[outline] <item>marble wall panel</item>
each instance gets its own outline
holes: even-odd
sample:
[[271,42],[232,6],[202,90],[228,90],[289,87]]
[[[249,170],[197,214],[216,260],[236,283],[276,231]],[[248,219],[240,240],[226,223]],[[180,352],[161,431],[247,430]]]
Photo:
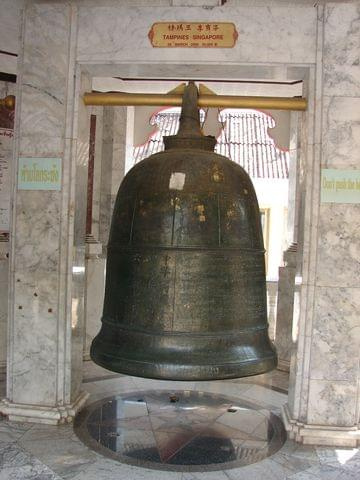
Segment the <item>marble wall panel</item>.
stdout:
[[295,267],[286,266],[279,268],[278,294],[277,299],[277,310],[275,336],[275,344],[278,355],[278,364],[280,369],[283,370],[289,371],[291,353],[294,346],[292,335],[294,301],[295,283],[295,277],[296,271]]
[[0,374],[5,370],[6,364],[7,335],[8,306],[8,274],[9,264],[8,260],[2,252],[0,252]]
[[52,405],[56,403],[57,361],[57,351],[56,347],[58,336],[58,310],[57,293],[58,277],[57,273],[39,269],[30,275],[26,272],[16,272],[16,289],[14,297],[14,304],[13,323],[11,332],[14,339],[11,362],[9,366],[9,373],[11,377],[11,389],[8,393],[9,399],[18,403],[43,405]]
[[314,313],[311,355],[311,370],[310,375],[312,380],[346,381],[352,384],[356,383],[360,356],[360,323],[359,319],[360,301],[360,288],[335,288],[317,287]]
[[85,315],[85,240],[86,228],[87,194],[89,149],[90,119],[90,110],[86,107],[82,101],[82,97],[83,93],[91,88],[91,81],[89,77],[82,73],[79,79],[79,89],[76,93],[77,99],[77,109],[76,150],[73,181],[75,185],[74,206],[75,204],[74,225],[73,260],[73,269],[71,281],[71,359],[71,366],[71,398],[73,402],[80,392],[82,377],[83,347],[83,338]]
[[272,6],[266,8],[260,7],[249,8],[238,6],[229,7],[225,6],[208,9],[194,7],[186,11],[186,21],[216,22],[235,22],[240,37],[234,48],[215,49],[201,49],[200,55],[198,49],[180,48],[160,49],[152,47],[147,36],[152,24],[156,22],[167,21],[184,22],[184,8],[137,7],[105,7],[89,8],[80,6],[79,11],[78,60],[82,62],[103,63],[121,63],[126,61],[172,63],[179,61],[183,63],[196,63],[247,62],[256,63],[267,62],[314,63],[315,59],[317,10],[313,8],[299,8],[295,5],[285,6],[278,7]]
[[83,246],[85,243],[86,223],[87,201],[88,162],[89,158],[89,141],[87,140],[78,139],[76,143],[76,197],[75,201],[76,203],[74,223],[74,246]]
[[172,6],[186,6],[190,7],[199,6],[204,6],[211,7],[220,5],[220,0],[172,0]]
[[60,193],[56,191],[17,191],[17,214],[15,228],[16,234],[14,242],[15,252],[13,263],[14,288],[12,330],[13,345],[10,370],[11,378],[10,398],[20,403],[33,403],[41,405],[50,405],[56,401],[56,377],[57,351],[55,347],[58,337],[58,270],[60,219]]
[[[0,42],[2,50],[13,53],[18,53],[20,49],[20,23],[24,0],[2,0],[1,5],[1,17],[2,23],[0,31]],[[9,70],[0,70],[6,72]]]
[[95,144],[94,167],[93,190],[92,218],[92,234],[95,239],[99,239],[99,233],[100,199],[101,175],[101,157],[103,129],[103,107],[94,107],[91,111],[92,114],[96,115],[96,125]]
[[113,162],[112,169],[111,192],[112,195],[116,195],[124,177],[125,169],[126,145],[126,134],[127,114],[126,107],[117,107],[114,111],[113,142]]
[[60,221],[60,202],[61,194],[57,191],[28,191],[25,190],[17,192],[17,207],[15,247],[16,251],[15,262],[15,270],[21,272],[27,273],[31,275],[40,269],[49,272],[57,272],[58,265]]
[[45,155],[49,157],[55,157],[62,156],[64,147],[63,140],[63,126],[65,110],[60,102],[40,92],[33,92],[31,87],[23,86],[22,95],[24,101],[21,106],[21,114],[24,120],[20,137],[19,157],[44,157]]
[[307,419],[306,423],[310,424],[346,427],[352,427],[357,423],[356,414],[357,383],[350,383],[346,381],[322,380],[310,380],[309,385],[309,394]]
[[67,378],[71,380],[71,386],[70,390],[71,396],[71,402],[75,401],[80,392],[82,380],[83,352],[83,344],[84,340],[83,336],[84,328],[85,306],[85,246],[81,247],[79,246],[75,248],[74,257],[73,272],[71,286],[71,335],[69,339],[71,351],[71,357],[65,360],[70,363],[68,366],[69,370],[66,374]]
[[360,134],[360,97],[330,97],[326,96],[323,100],[323,115],[322,164],[323,168],[359,168]]
[[112,184],[113,142],[114,144],[114,109],[110,107],[104,107],[103,118],[103,131],[101,157],[101,172],[100,195],[99,229],[99,241],[106,247],[108,240],[110,227],[112,208],[112,198],[111,194]]
[[320,216],[318,228],[318,250],[316,270],[316,283],[320,286],[347,287],[360,287],[360,205],[350,204],[336,204],[331,203],[320,205]]
[[308,391],[309,379],[311,368],[311,344],[313,316],[313,307],[315,300],[316,290],[314,286],[302,283],[298,292],[297,290],[294,300],[295,307],[294,310],[298,315],[292,320],[297,324],[293,326],[293,340],[295,343],[290,362],[289,390],[288,401],[289,407],[293,417],[302,422],[306,423],[308,407]]
[[342,4],[329,3],[325,6],[324,25],[324,51],[323,55],[324,69],[324,95],[335,96],[360,96],[360,7],[359,2],[346,3]]
[[[10,324],[10,355],[7,399],[17,404],[24,404],[54,407],[70,403],[73,383],[78,391],[81,379],[74,382],[71,373],[72,363],[81,376],[81,361],[74,360],[74,352],[82,351],[82,343],[71,315],[72,305],[71,289],[72,261],[82,269],[85,250],[84,245],[77,245],[83,254],[71,249],[74,236],[74,212],[77,206],[74,186],[77,155],[73,138],[77,131],[74,127],[74,76],[75,70],[72,52],[74,43],[75,10],[69,3],[28,2],[24,30],[24,46],[19,77],[19,93],[17,105],[17,116],[19,139],[16,151],[19,156],[60,157],[62,161],[62,182],[61,191],[17,191],[14,202],[14,235],[11,270],[13,303]],[[78,284],[72,289],[78,294]]]
[[[24,37],[24,46],[22,72],[21,124],[19,154],[21,156],[60,156],[64,150],[63,138],[64,134],[65,106],[67,90],[68,56],[68,43],[63,39],[69,37],[69,11],[59,4],[45,5],[32,4],[27,10],[27,19]],[[50,52],[54,52],[53,56]]]
[[88,357],[90,350],[91,342],[100,330],[103,306],[105,279],[105,259],[94,256],[90,256],[86,261],[86,324],[84,353]]

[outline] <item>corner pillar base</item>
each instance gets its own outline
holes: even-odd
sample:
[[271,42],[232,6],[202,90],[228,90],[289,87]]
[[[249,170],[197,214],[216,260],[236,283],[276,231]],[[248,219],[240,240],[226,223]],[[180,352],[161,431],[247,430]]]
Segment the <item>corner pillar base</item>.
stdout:
[[43,424],[58,425],[66,423],[71,423],[77,413],[84,405],[89,395],[87,392],[80,392],[78,398],[71,404],[62,406],[52,407],[22,404],[18,404],[11,402],[7,399],[3,399],[0,403],[0,413],[7,416],[10,421],[21,422],[25,422]]
[[277,369],[281,371],[283,371],[289,373],[290,371],[290,361],[280,358],[278,358],[278,362]]
[[291,418],[291,414],[288,406],[286,403],[282,408],[281,412],[283,421],[288,434],[289,438],[299,443],[307,445],[319,445],[339,447],[350,447],[355,448],[360,445],[360,426],[348,427],[341,427],[322,425],[307,425]]

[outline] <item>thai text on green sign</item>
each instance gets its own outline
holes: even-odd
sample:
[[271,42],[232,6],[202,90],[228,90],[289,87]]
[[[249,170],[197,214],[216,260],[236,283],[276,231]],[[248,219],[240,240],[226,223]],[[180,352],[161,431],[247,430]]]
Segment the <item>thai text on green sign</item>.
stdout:
[[19,158],[18,181],[18,189],[25,190],[61,190],[61,158]]

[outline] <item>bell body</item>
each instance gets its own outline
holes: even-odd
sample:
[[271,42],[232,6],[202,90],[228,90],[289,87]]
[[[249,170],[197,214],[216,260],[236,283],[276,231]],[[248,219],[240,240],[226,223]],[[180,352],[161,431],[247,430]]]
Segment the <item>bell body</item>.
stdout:
[[205,149],[195,148],[184,140],[183,144],[153,155],[135,166],[125,177],[120,187],[115,204],[108,248],[105,297],[101,330],[93,342],[90,355],[96,363],[110,370],[136,376],[177,380],[203,380],[239,377],[263,373],[276,367],[276,353],[268,337],[264,251],[259,207],[251,180],[243,168],[226,158]]

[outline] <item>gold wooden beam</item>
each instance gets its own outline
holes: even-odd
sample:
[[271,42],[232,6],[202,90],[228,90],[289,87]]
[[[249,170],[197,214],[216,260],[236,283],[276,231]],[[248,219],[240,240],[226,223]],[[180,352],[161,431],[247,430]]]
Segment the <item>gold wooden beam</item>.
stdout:
[[15,108],[15,96],[13,95],[9,95],[1,99],[0,100],[0,105],[3,106],[4,106],[9,109],[12,110]]
[[[254,96],[243,96],[200,94],[198,102],[199,107],[232,108],[243,108],[273,110],[284,110],[305,111],[307,108],[307,102],[306,98],[298,97],[276,97]],[[182,95],[178,94],[162,94],[140,93],[112,92],[98,93],[100,92],[90,92],[83,95],[85,105],[108,106],[181,106],[182,102]]]

